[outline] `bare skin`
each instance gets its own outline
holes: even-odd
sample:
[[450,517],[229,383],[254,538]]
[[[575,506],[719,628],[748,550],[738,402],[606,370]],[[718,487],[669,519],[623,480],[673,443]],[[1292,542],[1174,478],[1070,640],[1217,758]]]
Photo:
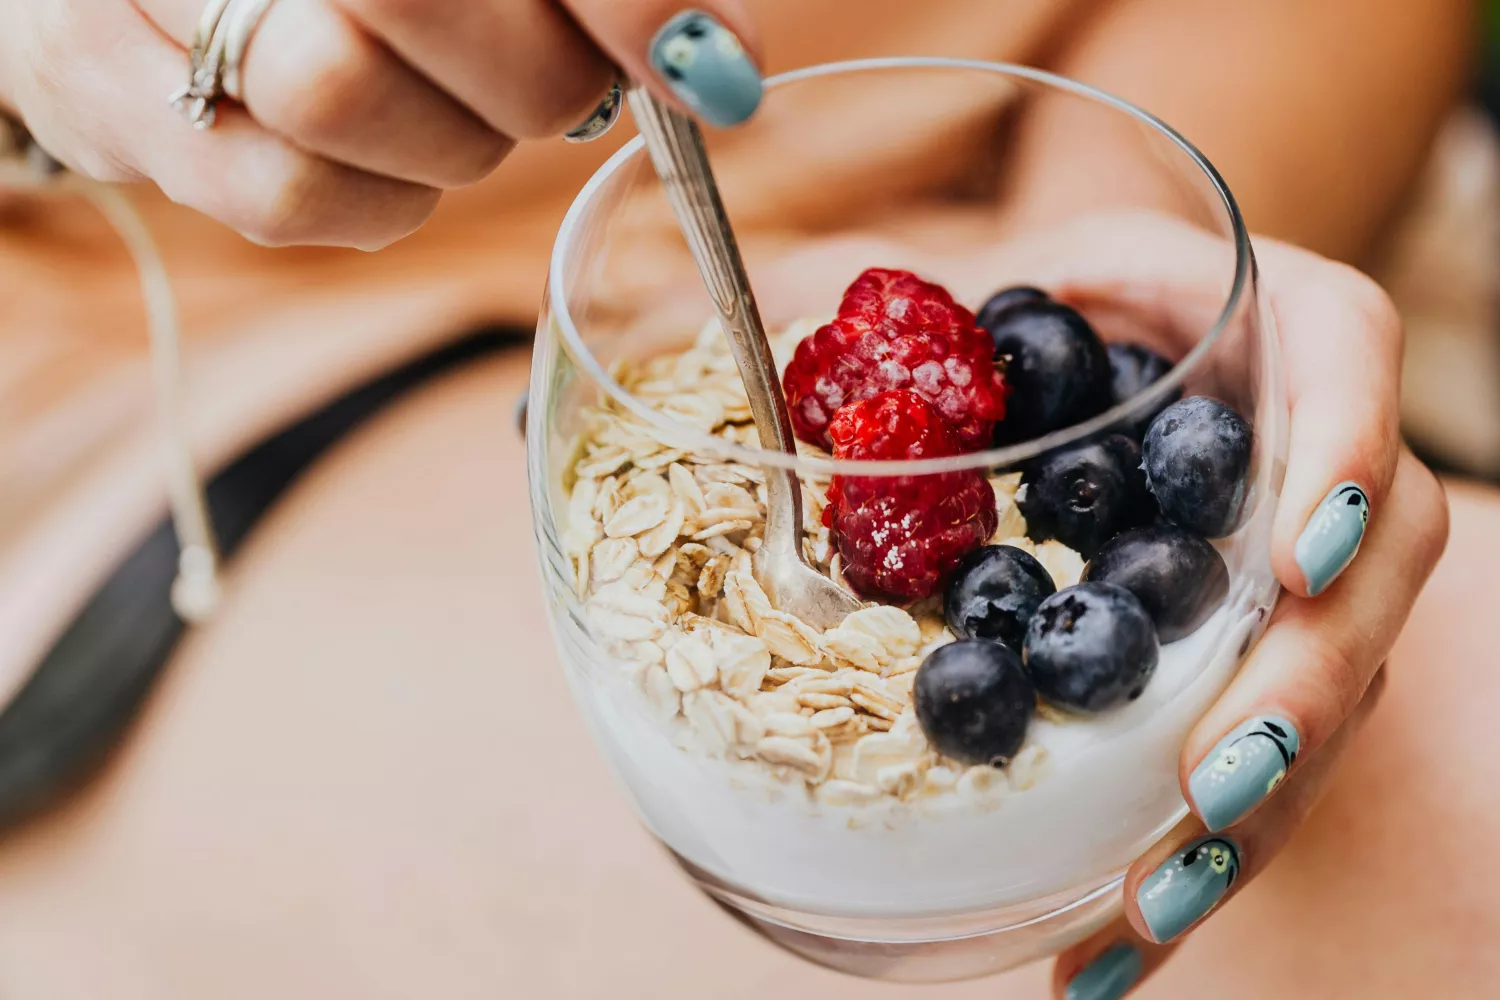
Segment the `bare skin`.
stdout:
[[[691,889],[634,819],[576,716],[546,635],[534,627],[542,610],[521,476],[522,444],[508,430],[508,404],[526,377],[522,350],[422,391],[344,444],[272,514],[233,570],[234,601],[223,618],[190,638],[111,769],[80,796],[6,844],[0,863],[0,983],[16,997],[144,999],[163,996],[620,997],[1042,998],[1051,972],[1044,963],[995,980],[920,989],[865,983],[813,968],[754,939]],[[1327,797],[1272,867],[1203,927],[1137,995],[1158,998],[1477,996],[1500,972],[1491,943],[1500,929],[1479,846],[1500,836],[1492,763],[1500,754],[1488,707],[1498,698],[1485,622],[1455,609],[1494,607],[1500,500],[1489,490],[1452,485],[1455,538],[1388,665],[1388,690]]]
[[[1267,0],[1255,3],[1204,3],[1199,0],[1103,0],[1059,44],[1048,66],[1147,107],[1189,137],[1221,170],[1253,229],[1341,260],[1367,266],[1372,244],[1398,208],[1436,130],[1470,81],[1475,13],[1473,0],[1434,0],[1416,5],[1402,0]],[[1030,167],[1016,183],[1017,205],[1028,217],[1046,218],[1060,209],[1048,192],[1069,190],[1070,180],[1056,171],[1059,162],[1099,172],[1101,198],[1136,203],[1171,196],[1150,187],[1151,165],[1135,170],[1124,153],[1131,137],[1093,130],[1086,134],[1066,128],[1069,105],[1060,102],[1026,127]]]

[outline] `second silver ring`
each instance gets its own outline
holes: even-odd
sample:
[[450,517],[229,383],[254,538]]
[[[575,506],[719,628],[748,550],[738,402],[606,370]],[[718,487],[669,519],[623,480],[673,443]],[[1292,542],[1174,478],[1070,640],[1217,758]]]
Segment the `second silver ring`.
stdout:
[[170,97],[171,104],[182,111],[196,130],[212,128],[217,119],[217,105],[225,96],[243,102],[242,71],[244,59],[257,29],[274,0],[208,0],[192,40],[189,53],[190,69],[188,84]]
[[221,81],[223,92],[234,100],[243,103],[242,70],[244,59],[255,34],[267,12],[276,0],[230,0],[231,5],[225,16],[229,23],[225,39]]

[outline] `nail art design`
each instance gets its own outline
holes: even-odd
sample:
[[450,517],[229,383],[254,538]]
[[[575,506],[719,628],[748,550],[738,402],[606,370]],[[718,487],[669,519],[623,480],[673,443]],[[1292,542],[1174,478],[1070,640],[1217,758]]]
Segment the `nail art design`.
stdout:
[[1189,780],[1189,790],[1197,811],[1210,831],[1217,832],[1240,820],[1279,785],[1295,760],[1300,746],[1300,738],[1294,726],[1280,717],[1260,716],[1246,721],[1226,735],[1193,771]]
[[1136,893],[1137,905],[1154,940],[1162,944],[1174,939],[1217,905],[1237,879],[1240,868],[1240,850],[1231,839],[1223,836],[1209,836],[1191,842],[1180,849],[1142,882]]
[[1119,942],[1103,952],[1082,969],[1068,984],[1065,994],[1066,1000],[1119,1000],[1138,980],[1143,970],[1143,957],[1137,948],[1127,942]]
[[762,93],[762,78],[736,36],[710,15],[701,11],[689,10],[677,14],[661,28],[651,42],[649,54],[651,63],[679,98],[708,122],[720,126],[737,125],[748,119],[758,106]]
[[585,121],[563,136],[566,141],[576,143],[584,143],[600,137],[609,131],[618,119],[623,106],[623,97],[620,84],[618,80],[613,83],[609,92]]
[[1369,519],[1370,507],[1367,494],[1354,482],[1344,482],[1334,487],[1313,513],[1295,546],[1295,559],[1305,578],[1309,593],[1314,596],[1323,592],[1351,563],[1358,551]]

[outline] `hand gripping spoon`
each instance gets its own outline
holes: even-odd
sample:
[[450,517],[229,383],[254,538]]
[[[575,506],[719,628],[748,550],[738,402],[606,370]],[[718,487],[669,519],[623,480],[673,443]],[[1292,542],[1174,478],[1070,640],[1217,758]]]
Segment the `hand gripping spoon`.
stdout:
[[[763,450],[797,454],[788,413],[768,340],[704,148],[701,133],[693,121],[636,85],[628,94],[630,107],[673,211],[708,290],[740,371]],[[863,605],[857,598],[805,563],[802,548],[802,506],[799,479],[789,467],[765,466],[767,514],[764,538],[753,562],[756,577],[775,608],[820,629],[832,628]]]

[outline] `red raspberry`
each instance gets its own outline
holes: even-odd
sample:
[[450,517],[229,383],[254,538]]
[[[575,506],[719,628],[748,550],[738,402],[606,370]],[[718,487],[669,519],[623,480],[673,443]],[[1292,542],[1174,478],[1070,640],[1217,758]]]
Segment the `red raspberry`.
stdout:
[[[934,594],[964,554],[984,543],[996,530],[998,517],[993,490],[977,470],[914,476],[834,476],[824,514],[842,559],[844,576],[856,590],[867,597],[909,602]],[[893,390],[841,408],[830,425],[835,458],[867,461],[942,457],[960,453],[955,436],[935,408],[913,390]]]
[[966,451],[990,447],[994,423],[1004,417],[1006,388],[995,362],[991,335],[977,326],[973,314],[955,302],[946,290],[905,271],[869,268],[846,289],[837,318],[802,340],[784,374],[784,388],[795,433],[802,440],[829,448],[828,424],[842,405],[867,399],[886,390],[910,388],[932,404],[955,432],[959,446]]

